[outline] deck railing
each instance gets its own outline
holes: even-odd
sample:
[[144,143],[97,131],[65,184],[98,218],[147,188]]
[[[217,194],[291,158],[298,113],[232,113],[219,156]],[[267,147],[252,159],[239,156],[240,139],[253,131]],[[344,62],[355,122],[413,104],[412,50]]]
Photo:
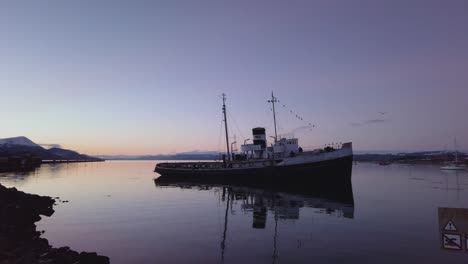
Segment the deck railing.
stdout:
[[207,168],[205,169],[214,168],[222,168],[223,166],[223,162],[172,162],[174,163],[168,162],[164,162],[166,163],[158,163],[157,166],[163,168],[181,168],[192,169]]

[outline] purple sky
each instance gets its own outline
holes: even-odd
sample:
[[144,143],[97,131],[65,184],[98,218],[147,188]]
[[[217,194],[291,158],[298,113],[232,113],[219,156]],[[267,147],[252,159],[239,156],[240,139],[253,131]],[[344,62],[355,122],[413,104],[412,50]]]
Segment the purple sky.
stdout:
[[[239,142],[250,137],[252,127],[265,126],[269,135],[273,133],[271,111],[266,101],[273,90],[281,102],[279,113],[280,133],[295,131],[301,146],[316,146],[331,142],[353,141],[356,150],[400,150],[405,151],[453,148],[453,138],[457,137],[459,149],[468,148],[468,1],[344,1],[200,1],[28,1],[14,0],[0,2],[0,87],[1,91],[0,118],[2,122],[0,137],[24,135],[39,143],[57,144],[91,154],[154,154],[198,150],[222,150],[224,145],[220,138],[221,112],[220,93],[227,93],[229,110],[234,120],[231,127]],[[317,126],[313,129],[296,130],[310,122]],[[301,115],[305,121],[297,120],[290,110]]]

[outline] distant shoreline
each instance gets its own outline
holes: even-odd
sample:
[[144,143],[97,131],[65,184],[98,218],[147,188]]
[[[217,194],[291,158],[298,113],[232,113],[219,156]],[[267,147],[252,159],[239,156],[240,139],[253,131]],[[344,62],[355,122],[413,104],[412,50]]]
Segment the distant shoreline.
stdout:
[[[384,161],[393,164],[400,164],[423,165],[441,165],[447,162],[446,160],[425,160],[421,159],[409,160],[389,159],[385,159],[383,156],[381,159],[377,159],[369,158],[370,159],[355,156],[353,162],[368,163],[379,164],[377,163]],[[213,161],[221,161],[218,159],[198,159],[193,159],[108,159],[105,161],[156,161],[154,162],[161,161],[208,161],[206,160]],[[468,165],[468,159],[460,162]]]
[[[385,161],[407,163],[433,163],[440,164],[445,162],[455,160],[455,152],[433,151],[428,151],[426,152],[398,153],[377,154],[365,153],[354,154],[354,161],[359,161],[376,162]],[[203,153],[199,154],[193,153],[177,153],[179,154],[167,155],[138,155],[134,156],[128,155],[103,155],[97,157],[107,160],[144,160],[165,161],[188,160],[222,160],[220,153]],[[463,162],[468,162],[468,155],[458,151],[458,159]]]
[[106,160],[102,159],[98,159],[100,160],[42,160],[41,164],[47,164],[64,163],[74,163],[91,162],[103,162]]

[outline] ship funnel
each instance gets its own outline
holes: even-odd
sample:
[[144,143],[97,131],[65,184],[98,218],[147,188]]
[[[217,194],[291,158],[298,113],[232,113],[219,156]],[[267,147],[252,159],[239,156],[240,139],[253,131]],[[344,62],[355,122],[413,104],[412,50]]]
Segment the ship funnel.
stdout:
[[265,149],[266,147],[266,137],[265,128],[258,127],[252,129],[253,137],[253,144],[256,145],[260,145],[262,149]]

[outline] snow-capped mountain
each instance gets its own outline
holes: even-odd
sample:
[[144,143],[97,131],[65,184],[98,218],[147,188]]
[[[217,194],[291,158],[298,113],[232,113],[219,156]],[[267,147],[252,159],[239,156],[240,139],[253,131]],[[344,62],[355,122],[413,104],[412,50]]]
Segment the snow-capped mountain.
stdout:
[[0,145],[6,144],[15,145],[27,146],[34,147],[41,147],[26,137],[22,136],[18,136],[20,137],[15,137],[0,139]]
[[0,139],[0,156],[9,156],[16,155],[23,156],[21,155],[31,154],[36,156],[44,160],[96,160],[97,158],[81,154],[77,152],[70,150],[65,149],[57,148],[46,149],[23,136],[19,136],[21,137],[16,137]]

